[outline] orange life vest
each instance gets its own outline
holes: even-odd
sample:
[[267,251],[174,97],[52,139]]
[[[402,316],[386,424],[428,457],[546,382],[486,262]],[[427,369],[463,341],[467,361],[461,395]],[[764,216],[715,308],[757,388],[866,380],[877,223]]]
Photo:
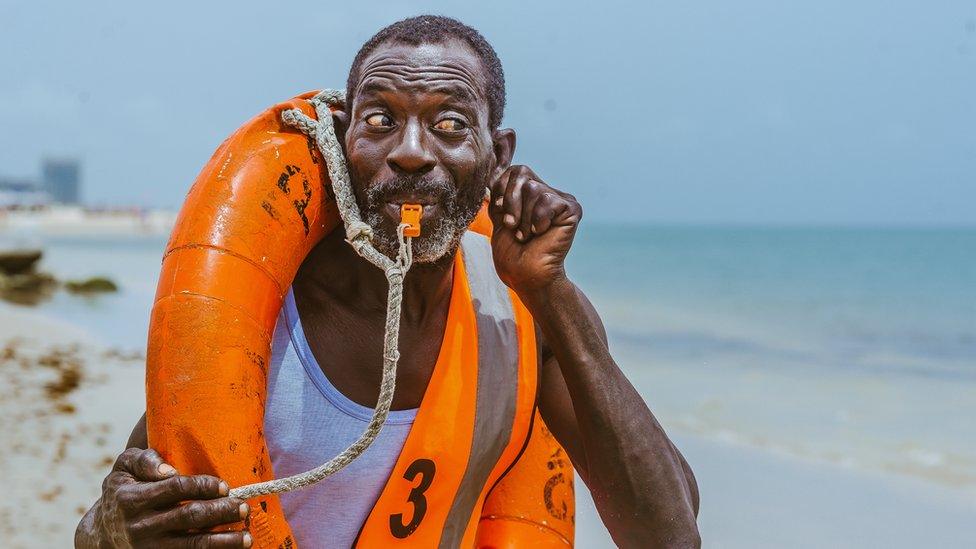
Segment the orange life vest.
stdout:
[[[183,474],[213,473],[234,486],[269,480],[274,477],[262,430],[271,335],[286,291],[305,256],[339,221],[323,159],[305,135],[281,123],[280,112],[295,107],[315,118],[309,93],[270,108],[244,125],[220,146],[190,190],[165,252],[151,321],[147,357],[147,427],[150,444]],[[388,482],[359,534],[358,546],[372,547],[384,544],[453,547],[565,547],[573,541],[572,467],[534,409],[537,370],[533,320],[516,296],[495,276],[487,237],[468,232],[455,268],[463,283],[453,285],[464,307],[451,307],[441,353],[451,353],[461,368],[435,368],[414,424]],[[294,547],[289,528],[276,495],[249,500],[252,511],[248,526],[258,547]],[[471,229],[489,235],[490,224],[483,210]]]

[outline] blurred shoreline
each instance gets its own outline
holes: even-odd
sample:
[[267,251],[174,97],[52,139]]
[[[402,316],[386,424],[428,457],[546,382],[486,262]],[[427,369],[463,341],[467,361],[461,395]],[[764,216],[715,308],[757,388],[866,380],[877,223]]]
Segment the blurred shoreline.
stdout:
[[9,237],[13,236],[92,235],[117,234],[168,235],[175,223],[177,212],[169,210],[136,208],[101,208],[61,205],[52,205],[42,207],[11,209],[0,209],[0,236]]

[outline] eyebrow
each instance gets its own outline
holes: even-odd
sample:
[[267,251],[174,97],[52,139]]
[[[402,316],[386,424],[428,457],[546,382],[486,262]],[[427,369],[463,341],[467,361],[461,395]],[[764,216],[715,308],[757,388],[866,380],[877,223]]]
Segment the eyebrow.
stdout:
[[472,102],[476,101],[476,98],[474,94],[468,87],[456,84],[435,84],[429,91],[437,93],[442,93],[456,99]]
[[361,85],[359,91],[361,93],[369,93],[369,94],[395,91],[394,87],[390,85],[374,79],[370,79]]
[[[475,102],[477,99],[475,95],[468,87],[453,83],[438,83],[430,87],[428,91],[435,93],[441,93],[449,96],[454,99],[458,99],[464,101]],[[395,92],[396,88],[390,84],[374,78],[368,80],[361,85],[359,92],[365,94],[371,94],[387,92]]]

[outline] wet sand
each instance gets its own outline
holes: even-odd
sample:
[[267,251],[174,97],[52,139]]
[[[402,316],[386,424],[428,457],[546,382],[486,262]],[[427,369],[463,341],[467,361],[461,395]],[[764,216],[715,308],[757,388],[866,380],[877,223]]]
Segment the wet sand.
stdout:
[[[920,547],[963,548],[976,547],[976,498],[969,492],[947,488],[929,482],[882,473],[869,473],[832,464],[801,460],[791,456],[777,455],[746,446],[724,443],[700,437],[675,434],[673,438],[695,471],[701,491],[702,502],[699,520],[704,548],[916,548]],[[614,547],[583,486],[577,489],[577,547],[586,548]]]
[[76,523],[90,504],[98,497],[101,481],[123,447],[129,431],[144,407],[142,357],[124,356],[109,349],[92,344],[87,334],[70,325],[50,320],[19,308],[0,303],[0,452],[0,464],[6,496],[0,502],[0,533],[4,547],[71,547]]

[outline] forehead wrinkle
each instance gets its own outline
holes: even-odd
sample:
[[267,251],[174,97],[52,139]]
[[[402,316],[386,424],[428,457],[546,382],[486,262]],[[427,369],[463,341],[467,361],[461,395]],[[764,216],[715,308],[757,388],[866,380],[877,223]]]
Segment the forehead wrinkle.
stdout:
[[440,81],[457,81],[475,90],[479,89],[474,80],[466,71],[456,70],[440,66],[422,67],[416,68],[384,65],[371,68],[362,74],[361,83],[372,77],[380,76],[390,78],[400,78],[409,82],[413,82],[421,80]]
[[470,78],[474,79],[474,74],[465,67],[463,63],[452,62],[451,58],[444,62],[436,64],[422,64],[394,55],[387,55],[367,61],[361,70],[363,75],[382,66],[389,66],[396,67],[402,70],[411,71],[438,70],[452,72],[456,72]]
[[399,67],[405,70],[433,70],[456,71],[471,81],[477,80],[475,74],[469,70],[464,63],[456,62],[453,58],[449,58],[438,64],[434,65],[424,64],[404,57],[400,54],[396,53],[386,53],[382,54],[378,54],[367,60],[360,71],[363,76],[377,65],[386,64],[391,64]]
[[390,79],[400,78],[407,81],[428,80],[434,81],[439,80],[461,82],[471,87],[473,87],[468,79],[463,77],[464,75],[448,71],[406,71],[379,67],[366,74],[363,77],[363,81],[375,77],[382,77]]
[[478,85],[479,79],[462,63],[458,63],[448,60],[438,65],[419,64],[396,54],[382,54],[368,60],[361,72],[359,89],[363,90],[363,84],[372,77],[378,77],[392,79],[400,78],[407,82],[415,82],[423,80],[460,82],[471,90],[470,95],[477,97],[484,97],[483,86]]

